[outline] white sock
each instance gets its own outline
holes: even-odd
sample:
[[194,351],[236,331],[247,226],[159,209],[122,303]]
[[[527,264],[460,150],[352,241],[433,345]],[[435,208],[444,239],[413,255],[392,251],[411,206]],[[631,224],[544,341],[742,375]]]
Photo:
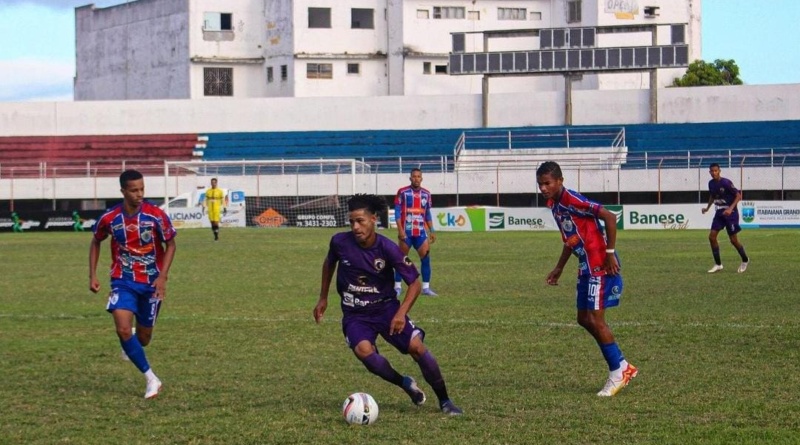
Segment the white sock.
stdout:
[[402,286],[401,282],[395,282],[395,286],[394,284],[395,289],[401,289],[402,287]]
[[152,368],[147,371],[144,374],[148,382],[153,380],[156,379],[157,379],[157,377],[152,370]]
[[429,289],[430,287],[430,283],[428,282],[423,282],[423,284],[422,288],[425,289]]

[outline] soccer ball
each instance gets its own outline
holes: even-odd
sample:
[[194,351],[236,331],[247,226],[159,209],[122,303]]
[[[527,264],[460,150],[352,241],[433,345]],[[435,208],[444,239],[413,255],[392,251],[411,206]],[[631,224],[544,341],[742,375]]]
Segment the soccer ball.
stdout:
[[379,411],[378,405],[372,396],[366,393],[358,392],[350,395],[344,402],[342,408],[342,413],[345,420],[348,424],[355,425],[367,425],[375,423],[378,417]]

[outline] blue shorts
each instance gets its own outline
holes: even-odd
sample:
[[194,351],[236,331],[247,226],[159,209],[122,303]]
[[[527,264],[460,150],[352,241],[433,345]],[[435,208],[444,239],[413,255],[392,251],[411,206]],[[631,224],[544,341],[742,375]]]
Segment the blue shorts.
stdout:
[[733,211],[728,217],[723,214],[723,209],[715,212],[714,218],[712,222],[711,230],[719,232],[724,227],[728,235],[731,236],[736,234],[742,230],[739,224],[739,214],[738,210]]
[[403,354],[408,354],[410,343],[414,336],[420,335],[424,341],[425,331],[415,326],[413,322],[406,315],[406,321],[403,331],[397,334],[389,335],[391,322],[400,305],[400,301],[394,300],[383,304],[383,310],[377,313],[365,314],[349,314],[344,316],[342,320],[342,329],[348,346],[353,350],[361,341],[368,340],[374,347],[378,334]]
[[144,327],[153,327],[160,309],[161,304],[161,300],[154,297],[155,288],[149,284],[139,283],[127,280],[115,279],[111,281],[111,288],[106,309],[110,313],[118,309],[127,310],[133,312],[136,317],[137,324]]
[[408,246],[413,247],[416,251],[421,247],[428,238],[427,236],[427,232],[423,232],[418,236],[410,236],[411,231],[406,231],[406,235],[405,242]]
[[623,282],[621,274],[615,275],[607,275],[597,276],[581,275],[578,280],[576,296],[576,304],[578,310],[601,310],[619,305],[619,301],[623,290]]

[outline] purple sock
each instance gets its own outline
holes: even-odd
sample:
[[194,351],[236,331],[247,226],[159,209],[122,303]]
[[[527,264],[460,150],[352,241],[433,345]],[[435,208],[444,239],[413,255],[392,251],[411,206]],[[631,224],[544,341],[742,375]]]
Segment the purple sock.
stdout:
[[134,365],[143,373],[147,372],[151,368],[146,358],[144,350],[136,335],[133,335],[128,341],[120,341],[122,347],[126,354]]
[[387,359],[377,353],[372,353],[361,361],[369,371],[387,381],[401,387],[403,382],[403,376],[398,373],[391,365]]
[[449,399],[444,379],[441,373],[438,363],[429,351],[426,351],[417,362],[419,366],[423,376],[428,384],[432,387],[440,402],[440,404]]

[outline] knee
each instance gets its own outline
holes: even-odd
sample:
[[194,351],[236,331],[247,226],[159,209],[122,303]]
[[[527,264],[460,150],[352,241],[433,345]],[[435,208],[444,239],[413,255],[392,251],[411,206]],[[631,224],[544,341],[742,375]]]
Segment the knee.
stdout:
[[138,341],[139,339],[140,344],[144,347],[150,344],[152,338],[152,334],[147,334],[137,333]]
[[413,360],[417,361],[428,351],[424,344],[420,341],[412,341],[409,347],[408,352],[410,356],[411,356]]
[[128,341],[133,335],[132,330],[130,326],[117,326],[116,328],[116,332],[118,336],[121,341]]

